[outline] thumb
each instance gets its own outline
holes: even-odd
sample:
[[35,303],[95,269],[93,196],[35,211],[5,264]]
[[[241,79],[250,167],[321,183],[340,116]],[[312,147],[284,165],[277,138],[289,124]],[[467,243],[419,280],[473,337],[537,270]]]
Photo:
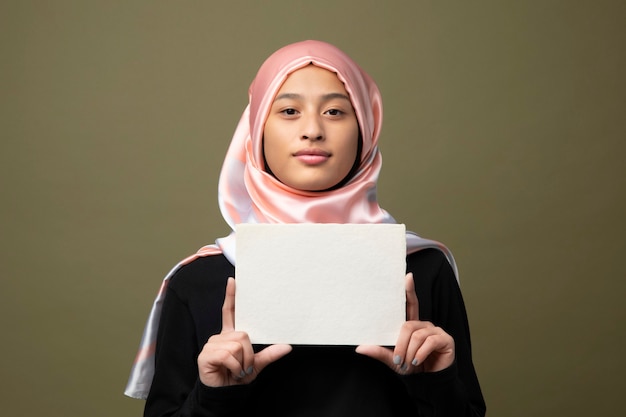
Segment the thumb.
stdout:
[[393,355],[393,351],[387,348],[381,346],[373,345],[361,345],[356,348],[356,352],[365,356],[367,356],[382,362],[392,368],[394,368]]
[[278,344],[274,345],[271,345],[267,347],[255,354],[254,361],[254,368],[257,374],[263,370],[266,366],[278,360],[286,355],[292,351],[292,346],[287,344]]

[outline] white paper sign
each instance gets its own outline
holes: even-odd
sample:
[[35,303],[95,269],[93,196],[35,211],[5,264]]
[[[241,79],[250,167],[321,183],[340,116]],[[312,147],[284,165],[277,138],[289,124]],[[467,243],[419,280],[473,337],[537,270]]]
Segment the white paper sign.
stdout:
[[391,346],[395,345],[402,324],[405,320],[405,301],[404,280],[406,269],[406,249],[405,226],[401,224],[243,224],[236,227],[236,286],[235,329],[247,332],[253,343],[264,344],[280,343],[326,345],[350,345],[371,344]]

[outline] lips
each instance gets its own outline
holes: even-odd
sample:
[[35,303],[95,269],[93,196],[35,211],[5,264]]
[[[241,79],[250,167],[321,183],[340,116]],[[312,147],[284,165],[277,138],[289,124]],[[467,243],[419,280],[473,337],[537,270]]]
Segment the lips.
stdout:
[[304,149],[294,153],[294,157],[295,157],[300,161],[308,165],[317,165],[323,163],[329,159],[331,155],[330,153],[320,149],[312,148],[310,149]]

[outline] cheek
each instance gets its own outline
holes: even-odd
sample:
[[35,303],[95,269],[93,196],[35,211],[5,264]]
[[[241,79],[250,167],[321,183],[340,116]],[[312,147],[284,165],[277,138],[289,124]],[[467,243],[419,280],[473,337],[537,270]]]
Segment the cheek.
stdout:
[[280,137],[276,135],[277,131],[276,126],[272,123],[268,121],[265,126],[263,133],[262,144],[262,148],[264,161],[263,161],[265,170],[271,172],[271,168],[275,167],[277,164],[276,149],[280,148]]
[[350,164],[354,164],[359,162],[355,160],[360,157],[358,149],[359,149],[359,131],[358,126],[352,130],[347,141],[346,152],[351,155],[350,160]]
[[271,151],[272,147],[271,146],[271,135],[264,134],[262,141],[262,145],[263,165],[265,170],[271,172],[270,166],[273,159],[273,155]]

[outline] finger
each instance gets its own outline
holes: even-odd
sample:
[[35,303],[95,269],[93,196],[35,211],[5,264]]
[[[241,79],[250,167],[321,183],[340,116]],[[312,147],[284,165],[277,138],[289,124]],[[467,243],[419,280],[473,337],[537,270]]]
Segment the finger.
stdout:
[[425,356],[421,355],[417,355],[418,350],[421,348],[425,340],[428,336],[430,332],[428,329],[423,329],[413,332],[406,352],[405,359],[406,363],[416,366],[422,363]]
[[241,362],[244,373],[249,375],[253,372],[253,368],[255,363],[255,354],[254,350],[247,333],[242,333],[245,335],[245,339],[241,341],[242,350]]
[[439,331],[429,335],[422,342],[415,355],[415,363],[427,365],[425,364],[428,359],[428,369],[424,369],[429,372],[435,372],[446,368],[453,363],[455,355],[454,339],[449,335],[443,331]]
[[414,359],[415,353],[419,346],[415,347],[416,337],[420,332],[421,329],[433,327],[431,323],[418,321],[407,321],[402,326],[395,346],[393,350],[393,360],[399,372],[404,372]]
[[234,343],[230,345],[226,345],[219,349],[213,351],[213,356],[214,354],[212,365],[220,365],[226,368],[232,375],[235,379],[242,378],[245,374],[241,359],[241,353],[240,346]]
[[388,366],[393,369],[396,367],[393,360],[393,351],[387,348],[381,346],[371,345],[358,345],[355,351],[360,354],[370,357],[384,363]]
[[253,371],[258,374],[260,372],[268,365],[274,362],[288,354],[292,349],[292,345],[282,344],[278,344],[274,345],[270,345],[254,355],[254,364],[252,370],[250,368],[246,369],[246,373],[250,375]]
[[225,296],[223,305],[222,310],[222,332],[229,332],[234,331],[235,327],[234,317],[235,311],[235,282],[234,278],[230,277],[227,282]]
[[413,274],[410,272],[406,274],[405,282],[406,304],[406,316],[407,321],[415,321],[419,320],[419,304],[417,296],[415,291],[415,287]]
[[[224,359],[224,352],[228,352],[233,359],[228,358],[228,362],[224,362],[223,366],[227,368],[232,373],[234,377],[241,378],[253,372],[254,358],[254,350],[247,333],[239,331],[232,331],[221,333],[211,336],[203,349],[203,353],[206,353],[205,357],[209,359],[214,352],[219,352],[218,359]],[[218,363],[215,359],[212,363]],[[232,361],[235,360],[237,364]]]
[[[200,378],[203,384],[209,386],[223,386],[225,383],[224,378],[231,382],[240,379],[244,374],[240,361],[233,352],[234,342],[228,343],[220,343],[216,345],[213,343],[207,343],[197,358],[198,367]],[[225,384],[231,386],[232,382]]]

